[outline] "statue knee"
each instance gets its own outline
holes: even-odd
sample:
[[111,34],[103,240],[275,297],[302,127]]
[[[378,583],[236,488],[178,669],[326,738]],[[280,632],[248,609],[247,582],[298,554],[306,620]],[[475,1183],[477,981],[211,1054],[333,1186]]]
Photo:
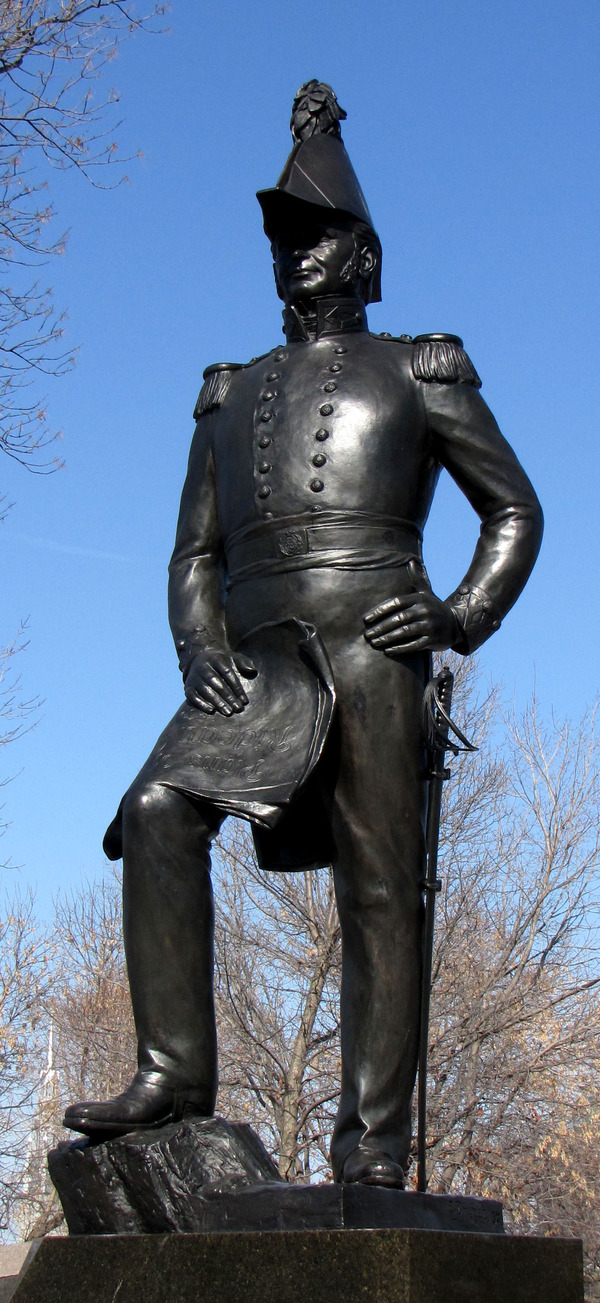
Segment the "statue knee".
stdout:
[[122,820],[123,830],[132,831],[177,817],[177,808],[183,799],[178,793],[155,782],[134,783],[124,797],[122,811]]
[[123,838],[131,844],[130,837],[139,842],[150,834],[159,832],[162,838],[175,847],[180,843],[182,837],[191,837],[200,846],[211,842],[223,820],[218,811],[207,803],[197,802],[176,790],[154,781],[142,780],[135,782],[123,798],[121,821]]

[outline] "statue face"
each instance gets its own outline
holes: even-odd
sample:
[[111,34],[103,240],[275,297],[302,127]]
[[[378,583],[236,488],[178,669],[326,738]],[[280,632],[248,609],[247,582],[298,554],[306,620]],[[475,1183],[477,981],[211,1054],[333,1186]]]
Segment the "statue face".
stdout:
[[278,294],[288,304],[308,305],[312,299],[326,295],[358,292],[359,276],[362,255],[357,251],[355,236],[351,229],[316,225],[311,228],[303,224],[302,230],[282,232],[272,244],[275,277]]

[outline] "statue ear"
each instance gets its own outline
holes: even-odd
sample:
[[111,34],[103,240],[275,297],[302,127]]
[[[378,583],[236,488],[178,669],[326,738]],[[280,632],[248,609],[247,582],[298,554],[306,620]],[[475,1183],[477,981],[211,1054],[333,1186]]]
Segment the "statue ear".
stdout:
[[360,250],[359,263],[359,271],[362,279],[368,279],[374,270],[376,261],[374,251],[366,245]]

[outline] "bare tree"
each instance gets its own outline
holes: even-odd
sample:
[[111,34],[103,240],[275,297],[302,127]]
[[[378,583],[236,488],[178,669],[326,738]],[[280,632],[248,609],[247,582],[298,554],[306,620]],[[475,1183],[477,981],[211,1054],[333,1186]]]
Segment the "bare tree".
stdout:
[[119,1092],[128,1083],[135,1065],[136,1046],[122,942],[120,878],[111,867],[105,878],[89,884],[69,897],[60,897],[57,903],[54,928],[59,954],[48,1012],[55,1030],[56,1046],[55,1061],[65,1094],[70,1099],[100,1097],[107,1092]]
[[121,1090],[128,1083],[135,1066],[135,1039],[121,935],[120,879],[111,866],[103,880],[85,884],[82,890],[57,899],[53,931],[53,950],[45,973],[47,984],[40,1007],[44,1037],[29,1046],[26,1058],[31,1086],[22,1114],[27,1137],[23,1159],[13,1173],[8,1204],[9,1226],[24,1240],[52,1232],[63,1224],[62,1210],[47,1174],[46,1157],[48,1150],[71,1136],[61,1128],[65,1104],[81,1098],[101,1098]]
[[340,966],[340,942],[331,871],[295,874],[261,872],[255,865],[247,829],[239,824],[222,842],[216,868],[216,944],[217,966],[216,995],[221,1064],[218,1108],[230,1115],[242,1114],[252,1121],[278,1162],[281,1175],[289,1180],[328,1175],[329,1138],[339,1089],[338,1013]]
[[[455,762],[442,829],[441,868],[445,883],[438,914],[431,1035],[428,1143],[431,1190],[475,1193],[502,1198],[510,1227],[528,1232],[581,1234],[585,1242],[589,1299],[600,1300],[600,1196],[597,1189],[600,1107],[600,973],[596,943],[600,837],[600,752],[593,714],[574,725],[554,720],[544,727],[535,701],[521,716],[501,721],[498,692],[482,686],[475,664],[459,662],[454,714],[481,745],[478,757]],[[339,1087],[339,1022],[340,938],[330,873],[264,874],[255,865],[248,828],[233,823],[216,851],[216,995],[221,1062],[220,1111],[254,1124],[288,1181],[327,1180],[328,1152]],[[60,906],[56,938],[64,957],[54,965],[52,994],[45,1000],[46,1020],[53,1020],[58,1078],[54,1116],[57,1137],[63,1104],[82,1094],[102,1096],[121,1088],[134,1066],[134,1040],[120,937],[118,883],[114,877]]]
[[[15,658],[27,647],[26,625],[22,623],[16,637],[6,647],[0,647],[0,730],[0,755],[4,755],[4,748],[11,742],[18,738],[33,725],[39,705],[38,699],[26,699],[23,695],[19,674],[15,670]],[[0,836],[6,830],[7,824],[2,817],[2,808],[0,805]],[[7,785],[11,778],[0,774],[0,789]],[[9,867],[4,863],[0,868]]]
[[34,1107],[37,1078],[35,1067],[43,1053],[45,1031],[44,1004],[52,980],[53,960],[52,943],[36,923],[32,897],[13,894],[4,898],[0,906],[0,1115],[2,1138],[0,1142],[0,1229],[5,1230],[9,1227],[14,1204],[22,1185],[23,1154],[27,1144],[30,1118]]
[[436,953],[430,1066],[429,1149],[433,1190],[461,1190],[502,1197],[510,1222],[516,1229],[584,1235],[591,1297],[600,1297],[600,1201],[589,1178],[598,1161],[598,1131],[593,1129],[600,1112],[600,1032],[597,903],[600,862],[600,749],[594,711],[576,725],[555,720],[543,727],[535,699],[521,717],[506,720],[507,738],[490,763],[488,759],[493,733],[484,748],[481,765],[464,768],[453,792],[450,784],[443,850],[446,879]]
[[49,461],[42,450],[57,436],[47,423],[45,407],[31,385],[44,375],[61,375],[72,366],[73,353],[62,345],[63,316],[54,309],[51,291],[30,271],[64,249],[65,237],[54,233],[54,207],[46,195],[50,170],[73,167],[97,185],[99,170],[111,166],[110,183],[124,179],[113,134],[119,125],[113,110],[119,96],[112,90],[96,101],[94,89],[121,42],[137,30],[146,28],[167,6],[152,2],[148,13],[140,15],[130,0],[0,0],[0,349],[3,364],[0,385],[0,449],[35,472],[55,469],[59,459]]

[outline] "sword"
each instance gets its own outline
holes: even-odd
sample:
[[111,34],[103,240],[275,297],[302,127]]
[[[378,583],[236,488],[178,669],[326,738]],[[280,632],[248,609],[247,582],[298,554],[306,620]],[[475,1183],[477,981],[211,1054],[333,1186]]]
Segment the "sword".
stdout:
[[439,834],[443,785],[452,775],[445,765],[445,753],[449,750],[455,756],[462,751],[473,752],[477,750],[450,717],[454,676],[446,666],[426,686],[423,703],[423,729],[428,755],[428,773],[429,787],[426,830],[426,875],[422,885],[425,892],[425,910],[420,1019],[418,1079],[417,1188],[420,1193],[427,1190],[426,1153],[426,1104],[427,1070],[435,911],[435,899],[443,885],[437,874]]

